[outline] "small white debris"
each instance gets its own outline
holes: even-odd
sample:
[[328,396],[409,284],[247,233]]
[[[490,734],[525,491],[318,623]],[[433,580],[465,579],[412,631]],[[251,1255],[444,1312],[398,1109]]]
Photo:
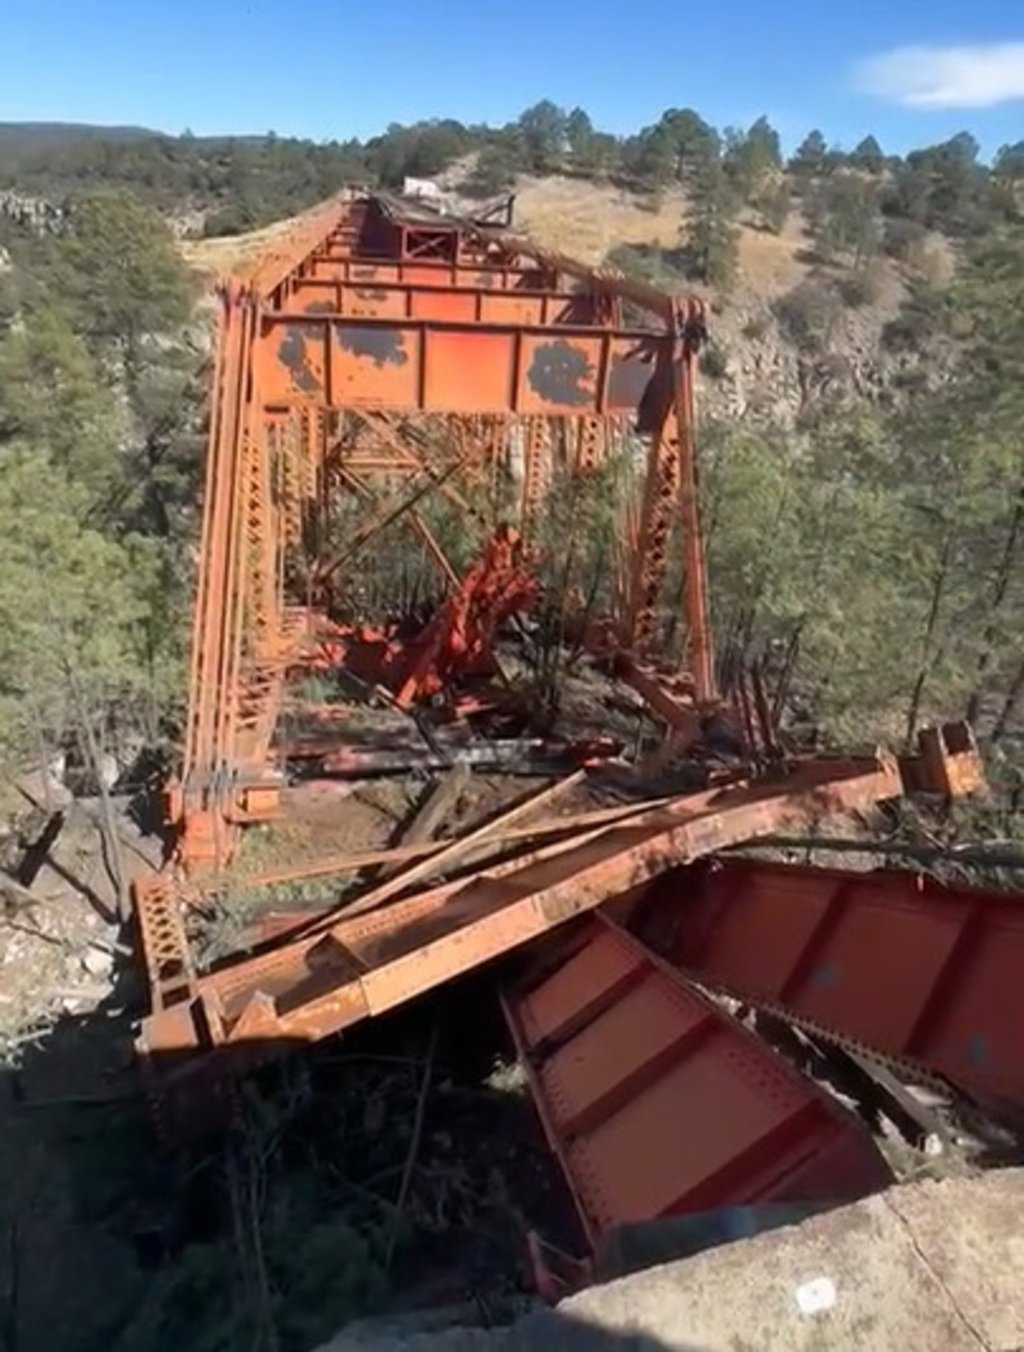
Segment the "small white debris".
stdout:
[[114,959],[112,954],[97,945],[90,945],[86,950],[81,959],[82,966],[89,975],[97,977],[109,976],[113,969]]
[[797,1287],[795,1292],[796,1302],[801,1313],[805,1315],[814,1315],[833,1308],[836,1302],[836,1289],[833,1281],[827,1277],[818,1277]]
[[942,1155],[945,1149],[945,1145],[941,1137],[934,1133],[927,1135],[924,1141],[924,1153],[930,1157],[936,1157]]

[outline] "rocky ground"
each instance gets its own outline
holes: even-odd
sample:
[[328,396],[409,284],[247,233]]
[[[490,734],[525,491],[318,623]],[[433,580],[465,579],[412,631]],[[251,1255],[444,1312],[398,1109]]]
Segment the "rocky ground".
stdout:
[[[469,1299],[494,1312],[527,1286],[525,1231],[536,1225],[578,1246],[570,1201],[546,1149],[521,1078],[499,1059],[505,1033],[488,989],[468,984],[259,1077],[247,1088],[234,1132],[169,1154],[159,1151],[138,1079],[132,1040],[146,1001],[126,932],[116,922],[116,892],[104,866],[91,803],[64,803],[65,824],[25,897],[7,903],[0,928],[0,1350],[62,1352],[252,1347],[306,1348],[354,1315],[377,1309],[408,1309]],[[249,837],[246,864],[280,862],[307,848],[359,849],[391,840],[424,783],[411,779],[378,782],[323,802],[310,819]],[[525,790],[523,781],[475,784],[455,811],[469,817]],[[159,858],[159,842],[140,835],[122,802],[117,816],[125,852],[134,866]],[[250,1268],[258,1250],[272,1291],[272,1340]],[[414,1129],[421,1093],[427,1093],[419,1126]]]

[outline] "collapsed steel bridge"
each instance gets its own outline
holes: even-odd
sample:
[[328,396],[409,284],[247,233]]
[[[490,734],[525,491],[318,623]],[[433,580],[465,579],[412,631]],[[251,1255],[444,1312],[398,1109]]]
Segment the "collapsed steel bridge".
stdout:
[[[173,1136],[219,1113],[234,1077],[266,1059],[341,1032],[496,959],[506,1017],[593,1250],[622,1224],[737,1202],[844,1200],[883,1186],[891,1175],[865,1125],[730,1014],[722,995],[880,1066],[932,1079],[995,1109],[1024,1100],[1020,899],[938,887],[900,873],[859,874],[724,859],[721,850],[916,794],[944,802],[984,786],[971,731],[961,723],[923,732],[915,755],[827,758],[786,753],[756,681],[723,699],[716,687],[694,452],[694,360],[706,333],[702,305],[546,251],[503,226],[439,217],[372,195],[336,200],[247,272],[221,285],[185,750],[166,802],[178,849],[168,869],[135,880],[136,915],[151,1004],[138,1044],[163,1130]],[[282,713],[303,674],[329,666],[360,670],[400,708],[450,691],[458,673],[486,668],[501,624],[536,595],[525,553],[558,476],[588,476],[621,450],[646,460],[639,493],[621,529],[622,555],[612,611],[580,621],[580,639],[602,671],[641,698],[664,738],[661,754],[630,768],[609,747],[583,749],[574,772],[456,838],[433,840],[423,815],[402,848],[310,861],[251,882],[365,877],[343,900],[263,918],[252,951],[200,973],[187,935],[190,909],[219,893],[245,826],[275,820],[293,779],[369,763],[322,710],[314,752],[282,733]],[[414,531],[447,599],[411,646],[383,629],[370,635],[336,619],[351,553],[400,527]],[[515,520],[487,521],[492,540],[478,565],[461,577],[420,509],[435,494],[469,522],[495,473],[515,483]],[[731,730],[732,759],[687,788],[645,793],[644,768],[686,760],[723,716]],[[678,649],[666,653],[658,616],[678,605]],[[360,515],[344,540],[330,529],[341,501]]]

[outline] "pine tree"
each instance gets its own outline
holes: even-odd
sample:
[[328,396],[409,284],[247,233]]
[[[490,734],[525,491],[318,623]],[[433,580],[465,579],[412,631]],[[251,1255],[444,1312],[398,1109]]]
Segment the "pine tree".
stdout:
[[853,166],[871,174],[878,174],[882,172],[885,164],[884,155],[878,142],[873,135],[867,135],[855,148],[849,157],[849,163]]
[[721,159],[717,158],[702,168],[695,178],[692,189],[692,212],[685,228],[683,252],[688,275],[719,289],[726,289],[734,278],[738,260],[738,232],[734,224],[736,200]]
[[789,162],[789,170],[796,175],[807,178],[819,176],[825,172],[827,165],[828,146],[820,130],[815,129],[811,131],[798,148]]

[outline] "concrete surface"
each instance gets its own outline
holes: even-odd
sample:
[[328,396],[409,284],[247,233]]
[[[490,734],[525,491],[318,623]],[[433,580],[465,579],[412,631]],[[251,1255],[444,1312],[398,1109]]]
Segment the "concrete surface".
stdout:
[[549,1348],[577,1352],[830,1352],[836,1349],[880,1352],[1024,1352],[1024,1169],[996,1171],[975,1179],[932,1181],[903,1186],[813,1219],[586,1290],[552,1310],[534,1312],[501,1330],[454,1328],[441,1332],[389,1333],[369,1325],[342,1333],[318,1352],[522,1352]]

